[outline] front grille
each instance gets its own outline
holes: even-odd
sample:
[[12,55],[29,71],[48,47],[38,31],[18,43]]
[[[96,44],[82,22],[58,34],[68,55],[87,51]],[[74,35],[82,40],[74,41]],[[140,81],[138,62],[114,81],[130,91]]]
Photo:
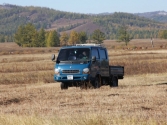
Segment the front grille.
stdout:
[[62,70],[62,73],[65,74],[78,74],[79,72],[79,70]]

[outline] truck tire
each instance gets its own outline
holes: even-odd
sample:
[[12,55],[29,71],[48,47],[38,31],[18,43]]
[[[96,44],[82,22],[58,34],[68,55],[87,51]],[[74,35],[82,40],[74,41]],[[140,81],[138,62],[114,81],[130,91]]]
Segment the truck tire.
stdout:
[[112,86],[114,87],[118,87],[118,78],[117,77],[113,77],[112,82]]
[[62,82],[60,88],[61,86],[61,90],[68,89],[68,83],[66,83]]
[[102,87],[101,86],[100,76],[99,78],[97,75],[94,81],[93,85],[95,89],[98,88]]

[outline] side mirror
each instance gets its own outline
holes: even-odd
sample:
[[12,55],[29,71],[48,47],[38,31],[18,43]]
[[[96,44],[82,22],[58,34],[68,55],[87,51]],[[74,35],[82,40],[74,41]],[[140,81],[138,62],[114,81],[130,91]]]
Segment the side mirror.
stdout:
[[96,56],[92,56],[92,62],[95,62],[96,60]]
[[55,59],[55,54],[52,54],[52,61],[56,60]]

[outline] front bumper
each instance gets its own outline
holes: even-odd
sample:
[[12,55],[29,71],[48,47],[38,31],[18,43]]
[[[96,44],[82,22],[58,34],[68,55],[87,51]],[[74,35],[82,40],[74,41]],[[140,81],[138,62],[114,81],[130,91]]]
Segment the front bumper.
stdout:
[[[72,75],[73,77],[74,78],[69,80],[67,77],[69,75],[65,74],[67,75],[54,75],[54,80],[58,82],[64,82],[77,81],[86,81],[90,80],[90,75],[88,74],[83,74],[79,75],[79,74]],[[71,75],[71,74],[70,73],[70,75]]]

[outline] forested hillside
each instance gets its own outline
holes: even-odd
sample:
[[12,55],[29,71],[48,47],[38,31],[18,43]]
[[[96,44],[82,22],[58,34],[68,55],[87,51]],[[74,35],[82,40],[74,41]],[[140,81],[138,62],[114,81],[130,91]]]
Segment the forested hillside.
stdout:
[[24,25],[28,23],[32,23],[36,28],[38,30],[43,27],[46,31],[51,30],[55,30],[60,33],[66,31],[64,32],[70,33],[71,30],[79,31],[83,31],[87,33],[88,37],[94,30],[99,29],[105,33],[107,39],[115,39],[117,35],[118,30],[120,26],[124,25],[128,26],[128,29],[130,33],[133,38],[148,38],[152,35],[155,37],[159,36],[158,35],[158,31],[167,28],[167,25],[164,23],[157,22],[146,18],[137,16],[133,14],[125,13],[120,13],[93,15],[89,15],[77,13],[73,13],[60,11],[48,8],[40,7],[26,6],[28,7],[16,6],[18,5],[3,4],[5,5],[0,5],[0,42],[9,41],[14,41],[13,39],[13,35],[17,30],[20,25]]

